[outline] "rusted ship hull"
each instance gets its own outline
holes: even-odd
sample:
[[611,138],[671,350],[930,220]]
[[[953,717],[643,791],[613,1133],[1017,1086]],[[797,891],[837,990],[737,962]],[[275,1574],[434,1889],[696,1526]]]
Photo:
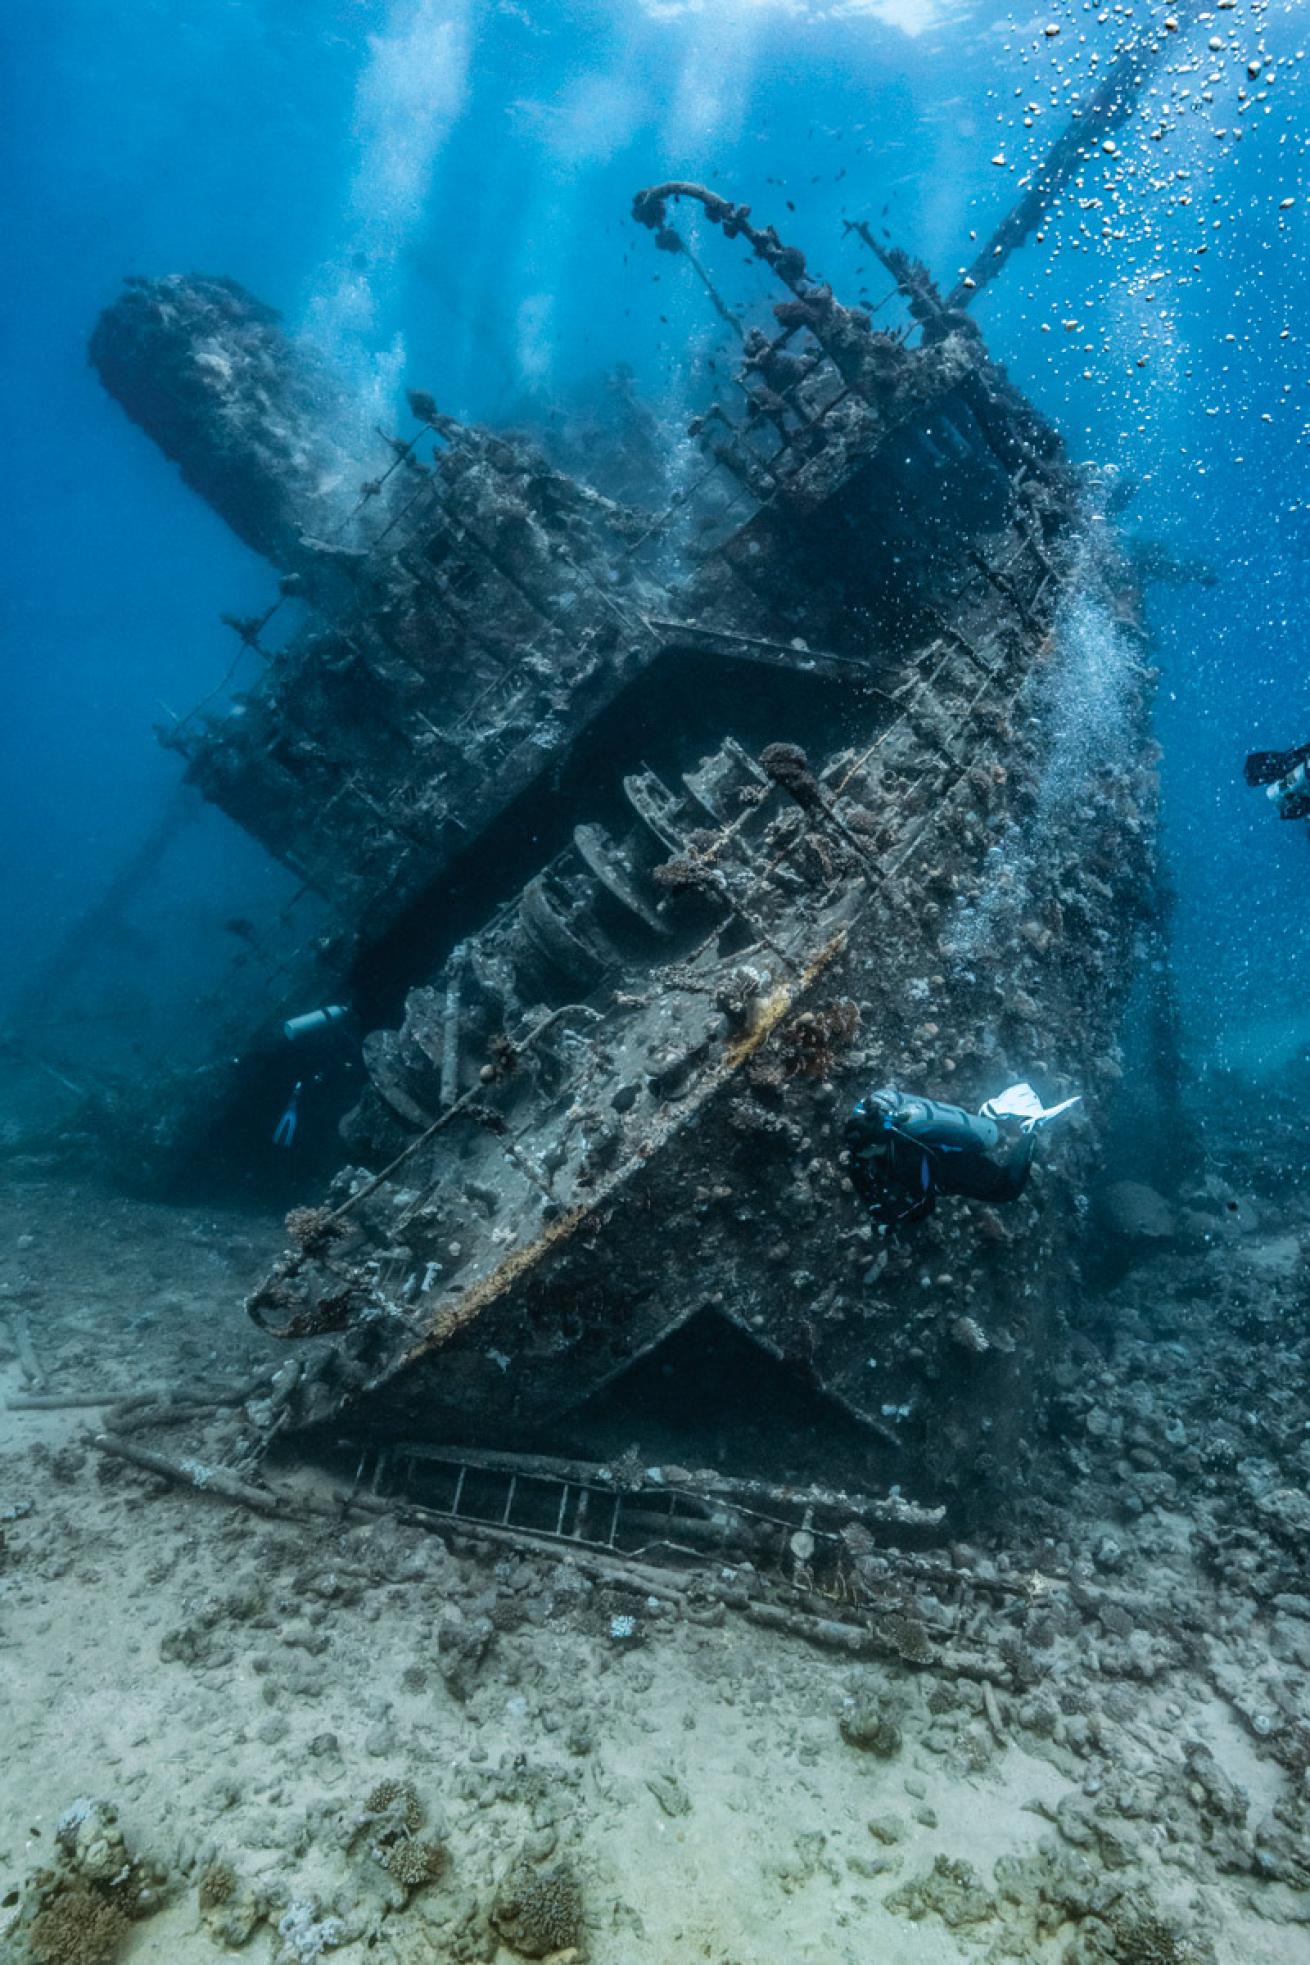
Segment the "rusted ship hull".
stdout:
[[[688,961],[629,964],[595,996],[597,1021],[574,1038],[589,1060],[555,1083],[553,1104],[527,1096],[497,1064],[436,1121],[439,1073],[398,1048],[375,1062],[373,1095],[355,1120],[370,1163],[401,1158],[383,1183],[348,1172],[334,1190],[335,1219],[305,1223],[307,1242],[255,1298],[256,1314],[304,1333],[339,1320],[347,1333],[303,1374],[292,1398],[298,1424],[339,1423],[409,1437],[516,1439],[559,1420],[695,1316],[724,1317],[867,1427],[877,1456],[923,1493],[995,1489],[1014,1474],[1078,1279],[1072,1262],[1116,1062],[1116,1030],[1150,900],[1153,780],[1140,744],[1148,678],[1130,670],[1127,748],[1051,799],[1048,713],[1063,583],[1034,560],[1005,623],[978,597],[991,631],[924,648],[862,752],[841,751],[818,777],[823,802],[804,812],[773,787],[727,849],[708,831],[697,847],[706,865],[741,864],[738,906]],[[1021,1072],[1038,1072],[1052,1097],[1088,1090],[1093,1114],[1010,1218],[965,1204],[941,1215],[869,1277],[877,1251],[841,1167],[840,1116],[872,1082],[908,1081],[975,1102]],[[985,863],[1000,842],[1021,884],[998,900]],[[1090,567],[1074,540],[1081,605]]]
[[[320,894],[331,925],[283,965],[286,1012],[309,978],[393,1011],[363,1045],[369,1088],[342,1126],[352,1157],[324,1204],[291,1215],[292,1249],[251,1301],[259,1320],[310,1346],[280,1392],[278,1428],[340,1424],[467,1440],[517,1436],[559,1420],[696,1316],[723,1317],[866,1426],[872,1449],[926,1490],[996,1489],[1018,1466],[1075,1281],[1084,1188],[1095,1160],[1138,934],[1151,913],[1154,804],[1135,593],[1089,484],[1069,467],[1057,434],[1005,380],[958,303],[944,304],[922,267],[879,246],[909,318],[890,333],[808,276],[803,256],[736,206],[693,185],[641,193],[634,212],[672,250],[671,204],[691,197],[729,238],[743,238],[782,283],[772,331],[742,326],[737,413],[717,405],[693,426],[707,455],[702,480],[661,513],[637,515],[557,472],[526,442],[463,429],[416,395],[419,430],[343,506],[335,540],[323,540],[322,473],[291,473],[262,543],[292,586],[310,581],[319,616],[281,649],[263,649],[264,622],[236,624],[267,656],[261,681],[231,709],[171,734],[200,787]],[[911,1241],[881,1250],[856,1205],[839,1151],[841,1114],[873,1082],[897,1082],[972,1102],[1027,1074],[1051,1097],[1087,1093],[1087,1117],[1006,1218],[971,1204],[943,1211]],[[213,388],[182,292],[130,296],[183,322],[168,372],[183,395]],[[221,437],[258,472],[263,437],[224,396]],[[1091,637],[1105,718],[1089,733],[1076,700]],[[256,317],[266,396],[296,364]],[[278,416],[285,449],[309,452],[290,438],[305,392],[288,382]],[[133,406],[130,364],[106,373]],[[187,428],[213,430],[193,400]]]

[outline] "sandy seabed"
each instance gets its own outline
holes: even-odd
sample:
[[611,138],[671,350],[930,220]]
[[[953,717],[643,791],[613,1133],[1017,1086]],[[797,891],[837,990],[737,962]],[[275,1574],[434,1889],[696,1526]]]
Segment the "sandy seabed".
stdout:
[[[1098,1546],[1121,1603],[1158,1591],[1159,1621],[1132,1609],[1056,1619],[1034,1667],[987,1713],[980,1687],[906,1665],[839,1658],[709,1611],[700,1622],[621,1601],[558,1562],[477,1558],[396,1522],[270,1521],[101,1457],[94,1407],[0,1415],[0,1958],[10,1965],[317,1959],[485,1964],[544,1954],[614,1965],[703,1960],[729,1965],[914,1965],[960,1958],[1298,1965],[1310,1955],[1305,1776],[1267,1752],[1232,1675],[1258,1685],[1261,1661],[1294,1694],[1310,1665],[1310,1600],[1237,1617],[1198,1561],[1195,1516],[1176,1487],[1138,1508],[1090,1469],[1068,1553]],[[0,1311],[24,1319],[50,1391],[116,1396],[158,1385],[239,1380],[276,1354],[241,1313],[242,1293],[283,1239],[277,1218],[179,1210],[39,1179],[10,1185],[0,1205]],[[87,1798],[107,1803],[145,1881],[139,1916],[97,1949],[34,1917],[74,1886]],[[1170,1648],[1170,1625],[1188,1592],[1214,1607],[1214,1641]],[[23,1361],[0,1323],[0,1394],[24,1395]],[[871,1708],[885,1720],[876,1752],[852,1743]],[[1257,1237],[1224,1259],[1278,1269]],[[163,1448],[204,1451],[200,1424]],[[1101,1437],[1089,1416],[1080,1452]]]

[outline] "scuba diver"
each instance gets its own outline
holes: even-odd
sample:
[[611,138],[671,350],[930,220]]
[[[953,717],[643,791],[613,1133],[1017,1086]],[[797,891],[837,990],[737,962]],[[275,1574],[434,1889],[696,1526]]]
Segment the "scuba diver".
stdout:
[[1307,765],[1310,761],[1310,743],[1284,751],[1253,752],[1247,756],[1244,769],[1246,783],[1253,787],[1266,787],[1266,796],[1277,803],[1280,818],[1290,821],[1310,817],[1310,778],[1307,774]]
[[301,1100],[313,1107],[340,1108],[344,1075],[352,1072],[361,1044],[357,1021],[348,1005],[331,1004],[287,1019],[281,1026],[281,1043],[302,1054],[298,1059],[298,1071],[286,1104],[271,1134],[272,1145],[290,1152],[301,1138],[305,1113]]
[[1030,1085],[1020,1082],[984,1104],[977,1115],[951,1104],[886,1088],[873,1091],[856,1105],[844,1128],[852,1181],[881,1235],[923,1220],[932,1212],[939,1194],[953,1194],[999,1204],[1016,1200],[1027,1183],[1039,1129],[1081,1102],[1077,1096],[1045,1109]]

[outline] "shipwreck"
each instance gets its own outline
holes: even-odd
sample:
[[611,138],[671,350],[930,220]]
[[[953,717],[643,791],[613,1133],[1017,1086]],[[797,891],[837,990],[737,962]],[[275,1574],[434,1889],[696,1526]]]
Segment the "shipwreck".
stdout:
[[[132,281],[96,326],[90,354],[105,384],[196,489],[280,575],[267,612],[230,625],[263,662],[254,684],[167,729],[190,781],[295,876],[276,958],[250,963],[207,1062],[152,1106],[152,1149],[184,1161],[250,1111],[285,1023],[318,1006],[350,1006],[366,1029],[335,1180],[288,1216],[289,1249],[249,1298],[252,1316],[297,1348],[262,1416],[268,1436],[304,1430],[489,1447],[547,1441],[581,1406],[698,1322],[729,1328],[862,1432],[872,1471],[932,1497],[992,1494],[1014,1482],[1077,1294],[1089,1192],[1121,1066],[1120,1029],[1142,951],[1159,931],[1149,667],[1138,568],[1115,534],[1112,494],[990,356],[968,308],[1084,154],[1130,104],[1151,49],[1125,57],[954,292],[862,224],[853,228],[888,274],[887,315],[848,305],[746,207],[688,182],[641,191],[633,218],[704,281],[737,350],[733,392],[694,421],[701,462],[659,506],[641,509],[565,469],[525,435],[464,426],[416,390],[411,433],[379,439],[329,369],[235,282],[194,276]],[[1086,1105],[1022,1201],[1004,1213],[963,1202],[881,1252],[853,1196],[840,1151],[842,1116],[870,1084],[894,1082],[974,1105],[1019,1076]],[[777,283],[770,321],[738,320],[707,270],[714,232],[746,243]],[[270,624],[294,603],[302,624],[278,641]],[[1096,700],[1077,691],[1094,639]],[[689,206],[701,231],[694,254],[677,224]]]

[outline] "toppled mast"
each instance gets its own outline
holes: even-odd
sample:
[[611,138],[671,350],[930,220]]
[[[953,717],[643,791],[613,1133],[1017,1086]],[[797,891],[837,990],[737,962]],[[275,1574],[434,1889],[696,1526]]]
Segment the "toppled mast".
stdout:
[[945,303],[950,308],[964,308],[1000,271],[1042,221],[1068,183],[1098,150],[1114,153],[1112,134],[1131,117],[1141,91],[1163,58],[1180,26],[1176,15],[1172,15],[1130,38],[1114,57],[1087,103],[1074,108],[1071,121],[1060,133],[1038,165],[1023,180],[1022,193],[969,266]]
[[298,576],[318,599],[334,558],[362,548],[377,529],[357,491],[377,444],[366,420],[331,367],[306,344],[286,337],[276,312],[227,278],[175,275],[156,280],[130,276],[118,301],[101,316],[90,340],[89,357],[107,390],[241,539],[285,575]]

